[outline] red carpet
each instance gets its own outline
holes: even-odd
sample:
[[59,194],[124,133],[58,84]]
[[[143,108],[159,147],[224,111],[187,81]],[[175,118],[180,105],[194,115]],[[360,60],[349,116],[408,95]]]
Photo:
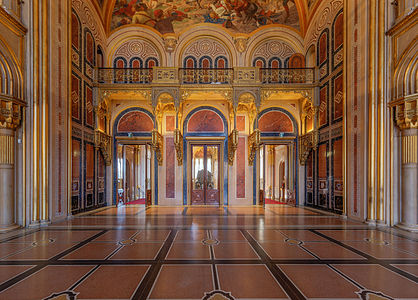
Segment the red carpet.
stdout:
[[143,199],[139,199],[134,201],[128,202],[127,201],[126,205],[130,205],[137,204],[135,205],[145,204],[146,199],[145,198]]
[[268,198],[265,199],[265,204],[287,204],[286,202],[282,202],[273,200]]

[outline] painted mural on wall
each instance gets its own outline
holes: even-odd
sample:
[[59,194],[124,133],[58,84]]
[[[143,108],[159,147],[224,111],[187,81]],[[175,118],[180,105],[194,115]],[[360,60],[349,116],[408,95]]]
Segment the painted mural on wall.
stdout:
[[180,32],[188,27],[201,23],[208,23],[217,24],[234,32],[249,33],[263,26],[273,24],[283,24],[299,29],[299,19],[297,10],[295,0],[185,0],[116,0],[111,23],[111,31],[121,26],[131,24],[140,24],[152,27],[163,34],[168,33]]
[[261,132],[272,132],[293,133],[294,131],[293,124],[291,119],[285,114],[279,111],[273,111],[265,114],[260,118],[258,126]]
[[193,114],[188,123],[187,132],[224,132],[224,127],[223,122],[219,115],[213,111],[207,110],[202,110]]

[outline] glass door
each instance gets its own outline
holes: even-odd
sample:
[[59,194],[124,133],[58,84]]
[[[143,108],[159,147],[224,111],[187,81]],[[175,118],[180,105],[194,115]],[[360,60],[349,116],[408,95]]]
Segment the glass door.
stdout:
[[192,154],[191,197],[191,205],[219,205],[220,201],[219,177],[219,145],[192,145]]

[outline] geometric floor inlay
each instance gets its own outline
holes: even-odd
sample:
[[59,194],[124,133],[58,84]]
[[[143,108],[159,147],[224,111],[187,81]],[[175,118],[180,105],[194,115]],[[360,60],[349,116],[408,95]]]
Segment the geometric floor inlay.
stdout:
[[98,213],[77,217],[33,231],[22,231],[0,237],[0,299],[73,299],[209,299],[213,300],[254,299],[418,299],[418,235],[394,229],[385,230],[300,207],[292,207],[284,205],[268,206],[264,209],[260,207],[149,207],[129,207],[109,208]]

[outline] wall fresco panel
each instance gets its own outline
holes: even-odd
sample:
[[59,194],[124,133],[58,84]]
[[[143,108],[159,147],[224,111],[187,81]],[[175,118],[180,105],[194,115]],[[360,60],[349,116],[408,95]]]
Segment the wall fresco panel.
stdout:
[[224,127],[223,122],[220,116],[216,113],[212,111],[208,110],[201,110],[192,115],[189,121],[187,126],[188,132],[224,132]]
[[244,132],[245,130],[245,116],[237,116],[237,130],[241,132]]
[[244,137],[239,137],[238,142],[238,146],[236,158],[236,162],[237,166],[236,171],[237,172],[236,177],[237,182],[236,183],[236,197],[239,198],[245,198],[246,196],[245,189],[246,191],[246,181],[245,183],[246,178],[245,173],[246,165],[245,156],[246,142],[246,138]]
[[131,133],[140,132],[150,132],[152,131],[154,126],[153,123],[152,119],[146,114],[142,112],[138,111],[133,111],[126,114],[119,120],[118,127],[117,126],[118,132],[124,133],[122,132],[133,132]]
[[174,138],[172,137],[167,137],[166,140],[166,198],[170,198],[171,199],[175,198],[175,151]]
[[175,117],[173,116],[166,116],[166,131],[169,132],[173,132],[175,128]]
[[279,111],[273,111],[265,114],[260,118],[259,123],[259,127],[260,131],[265,132],[277,132],[292,133],[294,132],[293,123],[291,119],[284,113]]

